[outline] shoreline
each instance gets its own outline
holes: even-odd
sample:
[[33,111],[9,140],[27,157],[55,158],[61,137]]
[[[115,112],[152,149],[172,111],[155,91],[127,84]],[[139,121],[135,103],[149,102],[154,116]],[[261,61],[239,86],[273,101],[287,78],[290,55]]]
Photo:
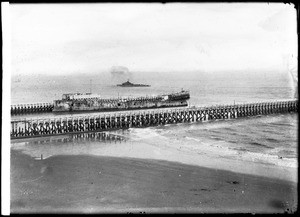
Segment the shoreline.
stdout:
[[[293,213],[297,210],[298,159],[280,158],[275,149],[268,149],[264,152],[242,150],[238,148],[248,144],[247,138],[236,143],[230,143],[240,128],[250,131],[255,127],[255,132],[271,124],[281,124],[285,126],[286,122],[294,124],[286,134],[294,132],[295,124],[292,120],[293,116],[288,116],[287,120],[280,118],[271,118],[246,121],[240,120],[233,125],[229,122],[218,122],[207,124],[190,124],[167,126],[151,128],[138,128],[114,131],[91,135],[87,134],[19,140],[19,142],[11,141],[10,147],[11,153],[11,213],[193,213]],[[272,141],[295,145],[295,136],[286,141],[281,140],[273,133],[266,134],[258,132],[255,139],[273,138]],[[226,137],[228,132],[232,133],[231,137]],[[264,144],[273,147],[271,142]],[[214,139],[218,132],[220,136]],[[245,132],[241,131],[241,137]]]
[[163,160],[197,166],[201,166],[216,169],[226,170],[234,172],[277,178],[290,181],[298,182],[298,166],[295,159],[284,158],[280,159],[275,155],[269,155],[261,153],[255,153],[237,150],[228,148],[227,142],[219,141],[212,143],[210,140],[204,141],[184,136],[185,132],[177,132],[190,127],[197,127],[197,125],[192,125],[188,126],[177,126],[177,129],[172,128],[172,132],[177,135],[170,135],[166,130],[155,128],[131,129],[127,131],[116,131],[112,133],[107,133],[104,135],[114,137],[110,140],[104,142],[101,137],[95,140],[91,139],[86,141],[80,139],[68,140],[68,135],[56,137],[27,139],[16,143],[12,142],[13,149],[17,150],[21,150],[25,153],[35,158],[40,158],[42,153],[44,159],[52,156],[63,155],[81,155],[104,156],[144,159]]
[[176,213],[211,212],[224,213],[228,212],[257,213],[271,213],[294,212],[297,206],[297,183],[258,176],[235,173],[227,171],[158,160],[97,156],[78,155],[74,156],[68,155],[55,156],[42,160],[35,160],[19,151],[11,150],[11,213],[78,213],[133,213],[137,212],[162,213]]

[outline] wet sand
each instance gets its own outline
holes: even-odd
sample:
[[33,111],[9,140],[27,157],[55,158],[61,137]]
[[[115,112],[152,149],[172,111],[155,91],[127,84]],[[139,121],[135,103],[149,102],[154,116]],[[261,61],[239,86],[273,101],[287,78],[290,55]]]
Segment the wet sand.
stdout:
[[116,157],[79,155],[58,155],[42,160],[35,160],[19,151],[11,150],[11,213],[121,213],[217,213],[226,213],[230,212],[237,213],[271,213],[294,212],[297,206],[297,183],[278,179],[232,172],[228,171],[159,160]]

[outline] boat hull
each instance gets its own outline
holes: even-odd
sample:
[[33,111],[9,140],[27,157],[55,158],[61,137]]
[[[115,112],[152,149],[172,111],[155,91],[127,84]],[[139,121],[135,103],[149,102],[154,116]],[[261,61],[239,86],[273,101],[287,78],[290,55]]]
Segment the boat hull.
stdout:
[[181,101],[176,101],[154,102],[145,101],[137,102],[130,102],[122,103],[115,101],[117,102],[101,103],[79,103],[71,105],[67,102],[62,103],[58,106],[54,106],[53,112],[57,113],[64,112],[89,112],[120,111],[129,110],[150,109],[160,108],[177,107],[183,107],[188,106],[188,105],[187,101],[183,100]]
[[188,106],[187,100],[190,98],[189,92],[181,90],[181,92],[169,94],[160,95],[153,97],[122,98],[105,99],[89,94],[82,94],[78,93],[74,94],[64,94],[61,100],[55,100],[53,112],[78,112],[101,111],[117,111],[128,110],[147,109],[160,108],[175,107],[179,107]]

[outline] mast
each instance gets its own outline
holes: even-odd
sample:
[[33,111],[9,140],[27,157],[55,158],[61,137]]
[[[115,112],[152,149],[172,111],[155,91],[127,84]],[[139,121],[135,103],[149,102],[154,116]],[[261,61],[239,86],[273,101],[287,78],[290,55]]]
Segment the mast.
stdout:
[[92,93],[92,79],[90,79],[90,93]]

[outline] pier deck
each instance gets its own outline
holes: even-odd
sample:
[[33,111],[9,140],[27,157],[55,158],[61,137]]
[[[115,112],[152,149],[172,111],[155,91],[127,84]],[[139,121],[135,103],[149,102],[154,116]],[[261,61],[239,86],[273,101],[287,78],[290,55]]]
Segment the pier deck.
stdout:
[[298,100],[285,100],[281,101],[254,103],[227,105],[222,105],[205,107],[158,110],[126,111],[110,113],[106,113],[94,115],[95,114],[66,115],[58,117],[40,118],[33,118],[16,119],[11,121],[11,139],[25,138],[47,136],[61,135],[73,133],[88,132],[97,132],[120,129],[125,129],[135,127],[146,127],[170,124],[184,123],[222,119],[234,119],[244,117],[252,116],[294,112],[298,112]]

